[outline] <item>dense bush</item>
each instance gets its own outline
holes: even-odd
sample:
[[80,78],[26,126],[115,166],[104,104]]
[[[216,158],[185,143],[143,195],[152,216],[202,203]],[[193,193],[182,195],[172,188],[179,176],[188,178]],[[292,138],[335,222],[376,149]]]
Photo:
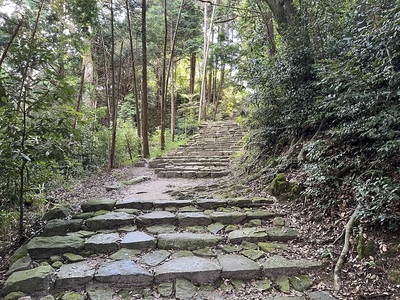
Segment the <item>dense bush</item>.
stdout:
[[[244,70],[250,86],[255,92],[249,100],[250,105],[248,122],[253,131],[248,146],[255,153],[248,163],[257,163],[262,168],[267,160],[272,168],[268,169],[269,179],[276,173],[290,170],[304,175],[302,196],[305,201],[318,204],[321,209],[334,213],[340,208],[362,206],[360,218],[369,223],[379,224],[391,229],[399,229],[400,223],[399,183],[400,147],[400,72],[400,43],[398,38],[400,15],[400,9],[396,1],[374,1],[360,0],[353,3],[342,1],[334,11],[328,2],[322,2],[317,6],[297,15],[291,25],[303,31],[301,35],[290,27],[282,33],[283,45],[275,56],[267,58],[259,55],[246,63]],[[315,18],[316,13],[324,18]]]

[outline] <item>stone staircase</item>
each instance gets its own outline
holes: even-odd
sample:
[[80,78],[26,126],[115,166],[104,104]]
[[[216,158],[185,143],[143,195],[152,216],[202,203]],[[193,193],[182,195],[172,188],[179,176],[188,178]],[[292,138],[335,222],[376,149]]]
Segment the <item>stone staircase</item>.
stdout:
[[284,216],[273,212],[270,208],[275,200],[271,198],[261,198],[247,199],[147,200],[131,197],[118,200],[89,200],[81,205],[81,212],[69,217],[53,212],[54,219],[48,221],[42,233],[30,240],[28,244],[17,251],[11,259],[11,264],[1,293],[7,299],[17,299],[23,295],[30,295],[31,299],[116,299],[230,299],[237,293],[239,299],[335,299],[327,294],[322,298],[320,292],[306,292],[314,284],[307,274],[320,269],[322,264],[316,261],[286,258],[285,252],[291,243],[295,243],[298,234],[297,230],[286,225]]
[[236,153],[241,149],[241,141],[244,135],[244,131],[238,124],[233,121],[219,121],[217,122],[211,122],[201,125],[199,130],[188,143],[171,152],[165,157],[153,159],[149,164],[150,167],[155,168],[155,172],[159,177],[176,178],[174,177],[193,178],[217,178],[225,176],[229,174],[229,167],[231,160],[231,156]]

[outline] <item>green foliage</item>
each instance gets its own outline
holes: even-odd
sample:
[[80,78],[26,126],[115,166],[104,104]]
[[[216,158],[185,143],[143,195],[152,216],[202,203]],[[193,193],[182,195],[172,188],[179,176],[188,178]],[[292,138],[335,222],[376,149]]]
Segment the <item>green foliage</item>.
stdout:
[[152,157],[159,157],[163,155],[165,153],[171,150],[176,148],[180,145],[184,144],[187,140],[184,136],[178,135],[176,137],[174,142],[171,142],[171,138],[170,131],[166,129],[165,136],[166,144],[164,150],[161,150],[160,145],[160,140],[161,130],[157,129],[151,136],[149,140],[150,148],[150,153]]
[[365,222],[375,224],[393,230],[400,228],[399,184],[400,130],[400,103],[399,99],[400,73],[400,45],[398,37],[400,8],[394,1],[359,1],[340,1],[334,5],[326,1],[318,2],[316,6],[297,13],[286,30],[281,31],[283,43],[274,56],[265,56],[267,51],[260,42],[248,46],[244,51],[250,55],[242,67],[243,74],[254,93],[250,96],[247,122],[252,130],[247,146],[255,155],[249,156],[250,164],[263,166],[275,156],[275,163],[269,166],[268,175],[291,169],[306,175],[303,183],[302,200],[315,204],[327,212],[361,204],[361,219]]

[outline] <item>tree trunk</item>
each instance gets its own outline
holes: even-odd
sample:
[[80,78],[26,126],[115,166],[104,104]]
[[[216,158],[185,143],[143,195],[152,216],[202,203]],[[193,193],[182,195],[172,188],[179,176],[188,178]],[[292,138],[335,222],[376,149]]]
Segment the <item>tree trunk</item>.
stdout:
[[131,24],[130,12],[128,0],[126,0],[125,4],[126,6],[128,25],[129,29],[129,34],[130,50],[132,63],[133,85],[133,91],[135,99],[136,118],[137,132],[137,134],[140,141],[141,138],[141,125],[140,116],[139,101],[139,97],[137,85],[136,69],[135,62],[135,58],[133,42],[133,38]]
[[167,44],[168,37],[167,10],[167,1],[165,0],[163,1],[164,7],[164,34],[163,55],[162,76],[161,81],[162,79],[162,83],[161,88],[162,88],[161,95],[161,129],[160,144],[161,150],[165,150],[165,134],[166,112],[166,101],[167,91],[166,70],[166,66]]
[[[83,62],[82,72],[81,75],[80,82],[80,86],[77,99],[76,112],[77,113],[81,112],[80,111],[82,99],[83,93],[84,84],[85,70],[85,63]],[[76,114],[75,116],[73,128],[74,129],[78,128],[77,127],[78,121],[78,117]]]
[[147,0],[142,0],[142,43],[142,138],[143,154],[144,158],[149,158],[150,156],[148,136],[148,100],[147,77],[147,43],[146,20],[146,12]]
[[[207,19],[207,2],[204,5],[204,43],[203,62],[203,66],[202,83],[200,97],[199,109],[198,122],[200,123],[205,118],[206,108],[207,110],[206,101],[206,91],[207,71],[208,55],[209,51],[210,39],[211,34],[210,34],[213,29],[213,23],[215,12],[215,5],[212,6],[212,12],[210,20],[210,33],[208,32]],[[215,4],[215,1],[212,3]]]
[[110,8],[111,10],[111,86],[111,108],[112,108],[111,112],[112,130],[111,143],[109,153],[109,158],[108,167],[109,171],[114,168],[115,162],[116,134],[117,118],[117,100],[115,94],[115,65],[114,61],[115,55],[115,48],[114,23],[114,19],[113,0],[111,0]]
[[292,18],[295,13],[295,9],[293,4],[293,0],[263,0],[266,1],[270,8],[279,27],[283,29],[285,29],[292,19]]
[[171,35],[171,52],[168,64],[168,69],[166,74],[165,95],[167,92],[168,82],[170,73],[172,77],[171,84],[171,141],[174,141],[175,133],[176,106],[175,89],[175,79],[174,75],[175,67],[175,51],[176,37],[178,30],[181,18],[183,6],[184,4],[184,0],[181,0],[181,2],[179,10],[176,24],[175,29]]
[[214,120],[216,120],[217,112],[218,114],[218,109],[222,96],[223,88],[225,77],[225,62],[222,62],[221,70],[220,79],[218,87],[215,101],[214,112]]
[[[27,128],[28,116],[28,112],[29,108],[27,102],[29,95],[30,88],[29,87],[29,82],[32,74],[32,65],[31,65],[33,54],[32,48],[30,48],[24,68],[19,92],[19,97],[21,101],[18,105],[23,114],[21,140],[20,147],[22,163],[19,172],[20,178],[19,195],[19,241],[21,245],[25,241],[24,234],[24,201],[25,181],[24,174],[26,169],[26,165],[31,159],[25,154],[26,148],[25,144],[28,137]],[[45,0],[42,0],[40,4],[38,12],[36,18],[34,27],[32,31],[30,44],[34,44],[37,31],[38,31],[39,21],[41,17],[44,5]]]
[[177,104],[176,106],[175,87],[175,61],[172,62],[171,73],[171,129],[170,127],[171,133],[171,141],[174,142],[175,138],[175,132],[176,116]]
[[105,96],[105,100],[107,108],[104,122],[106,127],[110,127],[110,121],[111,117],[110,116],[111,112],[110,97],[109,80],[108,73],[106,57],[109,57],[106,55],[104,37],[103,33],[101,33],[102,45],[103,55],[104,61],[103,66],[104,78],[105,84],[104,82],[105,87],[105,91],[106,95]]
[[194,94],[195,83],[196,61],[196,53],[194,52],[192,52],[190,56],[190,74],[189,91],[190,89],[189,94],[192,95]]

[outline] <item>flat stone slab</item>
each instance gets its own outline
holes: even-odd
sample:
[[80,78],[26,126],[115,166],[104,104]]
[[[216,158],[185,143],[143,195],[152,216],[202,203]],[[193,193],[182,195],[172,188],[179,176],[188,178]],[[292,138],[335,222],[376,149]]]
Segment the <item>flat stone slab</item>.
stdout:
[[163,250],[155,250],[157,251],[150,252],[146,254],[141,258],[141,262],[149,266],[154,267],[160,264],[166,260],[171,254],[169,251]]
[[217,223],[213,223],[207,226],[208,231],[209,231],[214,234],[216,234],[221,231],[221,230],[225,228],[225,225],[221,224],[223,223],[215,222]]
[[29,256],[28,255],[19,259],[15,262],[14,262],[6,273],[5,275],[7,276],[13,273],[13,272],[26,270],[31,268],[33,262]]
[[56,275],[55,288],[57,290],[79,290],[83,288],[87,283],[93,279],[95,271],[96,263],[84,261],[75,263],[62,265]]
[[101,233],[92,236],[88,238],[85,242],[85,244],[84,248],[95,253],[105,253],[114,252],[118,250],[121,239],[118,233]]
[[218,199],[198,199],[200,200],[196,200],[197,205],[202,208],[205,209],[210,209],[220,207],[224,207],[227,205],[227,201],[226,200]]
[[257,209],[255,210],[251,210],[246,212],[246,218],[250,220],[257,219],[263,220],[270,219],[271,219],[277,216],[277,214],[266,210],[261,209]]
[[177,278],[175,284],[175,297],[176,299],[187,300],[193,299],[193,297],[196,293],[197,289],[197,287],[189,281],[185,279],[183,279]]
[[277,241],[281,241],[283,242],[295,239],[297,238],[299,234],[297,230],[293,228],[287,227],[273,227],[266,229],[266,231],[269,236],[271,240]]
[[117,286],[150,286],[153,281],[153,275],[148,271],[142,267],[131,260],[120,260],[116,261],[106,262],[101,265],[100,266],[95,274],[95,279],[100,282],[114,284]]
[[255,206],[263,206],[272,204],[276,202],[276,198],[271,196],[272,197],[265,197],[267,198],[262,197],[258,197],[252,198],[252,205]]
[[149,233],[154,234],[171,233],[175,232],[176,228],[176,226],[174,225],[170,225],[166,224],[168,225],[157,225],[146,227],[146,229]]
[[133,197],[126,197],[128,198],[121,199],[116,202],[116,207],[117,209],[126,208],[144,210],[149,210],[153,208],[153,201],[149,200],[145,200]]
[[75,232],[80,231],[84,220],[80,219],[73,219],[67,220],[55,219],[51,219],[45,226],[41,235],[42,236],[48,236],[65,235],[71,232]]
[[121,249],[114,253],[115,254],[110,255],[110,258],[114,260],[133,260],[137,258],[139,258],[138,257],[142,251],[138,249],[134,249],[122,248]]
[[212,223],[212,221],[209,216],[208,216],[201,212],[188,212],[184,213],[178,213],[177,216],[179,224],[180,227],[195,226],[206,226]]
[[79,251],[83,248],[84,244],[84,239],[76,234],[68,234],[70,235],[62,236],[40,237],[34,237],[27,245],[27,249],[29,254],[32,259],[43,259],[48,258],[54,255],[61,255],[68,252],[75,253]]
[[91,218],[87,219],[85,222],[86,227],[90,230],[95,231],[103,229],[111,229],[119,227],[133,224],[135,220],[135,216],[124,212],[111,212]]
[[262,241],[265,241],[269,239],[269,236],[264,228],[242,228],[244,229],[235,230],[231,232],[228,234],[228,238],[231,243],[241,243],[242,241],[246,241],[254,243]]
[[241,255],[229,254],[227,255],[219,255],[218,260],[222,268],[221,276],[224,278],[233,278],[238,279],[249,280],[254,279],[260,277],[261,273],[261,266],[257,263],[252,260],[245,257]]
[[192,250],[199,249],[216,245],[223,239],[222,237],[206,233],[197,233],[184,232],[180,233],[174,233],[160,234],[158,237],[158,248],[163,249],[169,249]]
[[116,203],[116,200],[110,199],[91,199],[81,204],[81,209],[85,212],[93,212],[102,210],[106,210],[111,211],[114,207]]
[[139,231],[134,231],[136,232],[129,232],[125,235],[120,244],[122,248],[137,249],[147,249],[145,248],[154,249],[156,246],[157,242],[156,238],[143,232]]
[[115,290],[106,287],[96,286],[89,286],[91,287],[87,288],[88,299],[93,300],[98,300],[113,299],[114,291]]
[[149,213],[138,216],[138,222],[146,226],[150,226],[164,224],[175,224],[177,223],[177,219],[176,215],[170,212],[166,211],[154,211]]
[[219,222],[226,225],[235,224],[237,224],[241,222],[246,219],[246,215],[245,213],[232,211],[233,212],[214,212],[209,215],[213,222]]
[[228,199],[227,201],[229,206],[232,207],[241,207],[239,208],[247,207],[251,207],[252,203],[251,199],[243,198],[235,198],[231,199]]
[[55,272],[53,268],[49,265],[42,265],[32,269],[22,271],[18,271],[11,274],[7,279],[3,287],[2,292],[5,296],[10,293],[19,291],[27,294],[31,294],[36,292],[45,291],[49,290],[52,284],[52,280]]
[[273,277],[286,276],[290,276],[315,270],[322,267],[322,263],[319,262],[302,259],[289,260],[280,255],[276,255],[268,258],[263,264],[262,262],[263,274],[266,276]]
[[162,199],[158,200],[154,200],[153,203],[154,208],[158,208],[175,207],[179,208],[180,207],[184,207],[193,204],[193,201],[191,200],[184,200],[166,199]]
[[181,257],[173,259],[156,268],[155,272],[154,277],[156,283],[160,283],[174,280],[178,278],[183,278],[191,281],[196,284],[212,283],[219,278],[221,271],[221,266],[215,262],[209,259],[193,256],[187,257]]
[[231,243],[240,243],[243,241],[253,242],[254,243],[268,241],[288,241],[297,238],[298,234],[298,231],[292,228],[284,227],[274,227],[265,229],[258,227],[254,227],[250,228],[245,228],[233,231],[228,234],[228,238]]

